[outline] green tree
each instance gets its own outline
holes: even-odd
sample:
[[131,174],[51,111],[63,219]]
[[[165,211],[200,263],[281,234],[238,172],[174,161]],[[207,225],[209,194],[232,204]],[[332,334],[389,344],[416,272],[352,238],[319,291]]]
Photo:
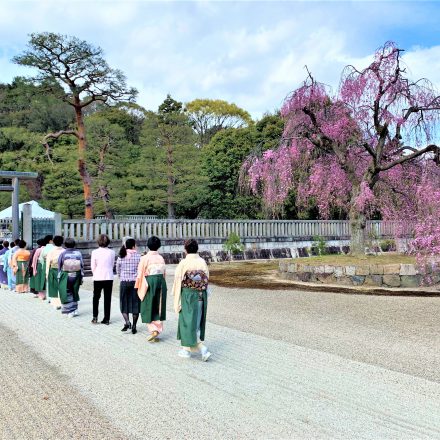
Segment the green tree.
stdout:
[[[74,37],[45,32],[31,34],[28,49],[21,55],[14,57],[13,61],[20,65],[36,68],[40,73],[35,80],[47,85],[50,92],[74,108],[76,129],[66,129],[47,134],[45,138],[46,146],[49,139],[57,139],[61,136],[72,135],[78,139],[78,169],[82,180],[85,208],[85,217],[89,219],[93,218],[93,200],[91,188],[91,180],[86,161],[87,142],[84,121],[84,109],[96,102],[101,102],[109,104],[123,100],[133,99],[136,94],[136,90],[127,88],[125,77],[121,71],[110,68],[104,58],[102,49],[93,46],[87,42]],[[60,87],[49,87],[55,81]]]
[[198,136],[198,143],[201,148],[208,143],[215,133],[224,128],[235,128],[244,127],[252,124],[252,119],[249,113],[236,105],[223,100],[203,99],[196,99],[186,104],[186,111],[194,129]]
[[201,215],[207,218],[255,218],[260,217],[260,202],[258,197],[240,194],[238,186],[239,176],[242,162],[257,144],[257,134],[254,127],[236,129],[226,129],[219,132],[213,137],[211,141],[202,151],[202,169],[208,180],[208,197]]
[[112,124],[107,118],[106,112],[93,114],[85,120],[89,143],[88,160],[90,167],[90,173],[92,180],[92,192],[94,199],[95,209],[97,213],[102,213],[108,218],[114,218],[114,213],[124,211],[124,190],[126,190],[126,170],[129,164],[127,158],[127,153],[130,148],[130,144],[126,139],[126,134],[124,128],[117,124]]
[[31,81],[21,77],[15,77],[11,84],[0,84],[0,127],[12,127],[14,126],[24,128],[34,132],[45,133],[49,131],[58,131],[70,125],[74,120],[74,113],[72,107],[61,101],[51,94],[46,93],[48,86],[57,89],[57,93],[61,93],[60,86],[52,81],[50,84],[44,83],[40,85],[35,84]]
[[150,114],[145,123],[140,139],[141,147],[139,160],[133,164],[131,173],[133,186],[143,194],[143,199],[148,201],[148,209],[153,212],[173,218],[180,216],[196,217],[204,201],[206,180],[201,172],[199,151],[195,145],[195,135],[183,110],[182,104],[168,95],[156,114]]

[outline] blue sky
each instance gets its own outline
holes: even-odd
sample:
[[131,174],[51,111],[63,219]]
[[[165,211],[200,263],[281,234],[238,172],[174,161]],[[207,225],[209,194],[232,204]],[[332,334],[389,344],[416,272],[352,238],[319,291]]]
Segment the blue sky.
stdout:
[[9,82],[14,76],[31,74],[29,70],[13,65],[10,59],[24,49],[30,32],[52,31],[77,36],[103,48],[110,66],[122,69],[128,79],[128,83],[139,90],[138,102],[146,108],[155,110],[169,92],[176,99],[186,102],[196,98],[218,98],[233,102],[246,109],[257,119],[265,112],[279,108],[287,94],[299,85],[305,77],[305,64],[318,80],[337,88],[342,67],[349,63],[362,67],[368,63],[375,49],[388,40],[394,40],[405,50],[405,60],[412,77],[428,77],[440,88],[440,2],[354,1],[350,2],[286,1],[282,2],[170,1],[155,2],[128,0],[122,1],[100,0],[14,1],[0,0],[0,82]]

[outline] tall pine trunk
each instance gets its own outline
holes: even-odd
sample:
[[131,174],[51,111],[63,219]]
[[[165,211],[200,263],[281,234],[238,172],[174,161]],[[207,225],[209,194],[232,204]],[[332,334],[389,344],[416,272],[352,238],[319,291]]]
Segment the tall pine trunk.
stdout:
[[79,104],[79,98],[78,100],[78,104],[75,109],[78,137],[78,168],[82,181],[85,206],[85,218],[89,220],[93,219],[94,214],[93,211],[93,201],[91,189],[91,179],[87,168],[86,159],[86,153],[87,145],[85,129],[82,111],[82,109]]

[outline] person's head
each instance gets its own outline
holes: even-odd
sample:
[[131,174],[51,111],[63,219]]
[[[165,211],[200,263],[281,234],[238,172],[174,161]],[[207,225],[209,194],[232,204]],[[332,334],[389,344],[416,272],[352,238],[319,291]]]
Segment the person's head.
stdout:
[[97,242],[99,247],[103,247],[104,248],[109,246],[110,242],[110,241],[109,237],[105,234],[101,234],[98,239]]
[[189,239],[185,241],[184,246],[185,250],[187,253],[188,254],[196,254],[198,251],[198,242],[194,239]]
[[74,248],[76,243],[75,244],[75,240],[72,238],[67,238],[64,243],[65,247],[65,248],[70,249]]
[[132,238],[127,238],[121,248],[119,253],[119,257],[121,258],[125,258],[127,255],[127,249],[134,249],[136,246],[136,241]]
[[14,242],[15,246],[19,246],[21,239],[19,238],[15,239]]
[[157,251],[161,246],[161,242],[159,238],[155,236],[153,236],[149,238],[147,242],[147,247],[152,251]]
[[45,245],[46,245],[53,242],[53,238],[54,238],[52,234],[49,234],[44,237]]
[[4,248],[9,248],[9,241],[5,240],[2,244]]
[[53,237],[53,244],[58,247],[62,246],[63,242],[64,242],[64,238],[62,236],[56,235],[57,236]]
[[36,241],[38,242],[36,242],[38,247],[41,247],[45,245],[45,240],[42,238],[41,238]]
[[24,240],[20,240],[18,245],[20,249],[25,249],[27,244]]

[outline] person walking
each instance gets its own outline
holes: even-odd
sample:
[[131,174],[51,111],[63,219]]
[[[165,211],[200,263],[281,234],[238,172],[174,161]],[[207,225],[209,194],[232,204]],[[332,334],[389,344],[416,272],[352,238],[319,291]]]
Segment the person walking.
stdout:
[[138,289],[138,294],[141,301],[141,314],[142,322],[146,324],[149,334],[147,340],[151,342],[156,341],[158,336],[163,330],[163,323],[166,319],[166,304],[167,288],[165,278],[165,261],[158,251],[161,245],[160,238],[153,236],[148,239],[147,245],[149,252],[141,258],[138,269],[138,273],[136,281],[136,286]]
[[5,289],[8,287],[7,268],[5,264],[4,263],[4,257],[5,253],[9,250],[9,241],[6,240],[2,242],[2,243],[0,251],[0,284],[1,288]]
[[19,248],[18,243],[19,245],[20,239],[16,238],[11,244],[9,249],[4,255],[4,264],[7,266],[6,273],[7,271],[8,287],[11,291],[15,291],[16,279],[15,275],[13,271],[12,260],[14,254]]
[[93,275],[93,315],[92,324],[98,324],[99,304],[102,290],[104,292],[104,319],[100,322],[103,324],[109,325],[110,321],[112,291],[114,276],[115,252],[111,249],[108,248],[110,241],[109,237],[105,234],[101,234],[98,239],[98,244],[99,248],[93,251],[91,255],[91,268]]
[[[120,309],[125,322],[125,323],[121,331],[125,332],[131,328],[132,334],[137,334],[137,323],[140,311],[140,301],[135,284],[139,262],[141,257],[136,248],[136,241],[132,238],[127,238],[121,248],[116,263],[116,272],[120,280]],[[129,314],[132,314],[133,318],[133,324],[130,323]]]
[[37,288],[36,289],[39,293],[39,297],[44,300],[47,298],[49,304],[51,301],[50,297],[46,293],[48,286],[47,287],[46,270],[46,262],[48,253],[52,250],[54,246],[53,241],[53,235],[49,234],[44,237],[45,245],[41,249],[41,251],[38,256],[38,264],[37,271],[38,273],[36,283]]
[[173,287],[174,303],[174,310],[178,315],[178,326],[177,339],[181,341],[182,348],[177,355],[184,358],[190,358],[192,353],[200,353],[203,361],[207,361],[211,355],[207,348],[203,343],[205,336],[207,305],[207,293],[209,278],[209,272],[205,260],[198,255],[198,242],[194,239],[190,239],[185,242],[184,247],[186,256],[178,265],[176,269]]
[[30,255],[30,251],[25,248],[27,244],[24,240],[20,240],[19,245],[18,243],[19,248],[14,254],[12,258],[12,266],[14,274],[16,278],[16,284],[15,291],[18,293],[24,293],[28,292],[28,285],[29,277],[28,270]]
[[34,264],[33,264],[35,253],[36,255],[37,250],[41,249],[44,243],[44,239],[38,239],[36,243],[37,243],[37,247],[33,248],[30,253],[29,263],[28,267],[29,279],[29,284],[30,292],[34,294],[34,298],[38,298],[38,292],[36,289],[36,269],[34,272]]
[[75,249],[75,240],[71,238],[67,238],[64,243],[65,249],[60,255],[58,259],[58,275],[59,295],[62,306],[62,314],[66,315],[71,318],[77,316],[78,314],[79,289],[84,275],[84,266],[81,252]]
[[57,310],[61,309],[61,302],[59,296],[58,269],[58,260],[60,255],[64,252],[64,248],[62,246],[65,239],[61,236],[57,235],[53,237],[53,245],[47,254],[46,259],[46,272],[47,288],[46,288],[48,296],[49,297],[53,307]]

